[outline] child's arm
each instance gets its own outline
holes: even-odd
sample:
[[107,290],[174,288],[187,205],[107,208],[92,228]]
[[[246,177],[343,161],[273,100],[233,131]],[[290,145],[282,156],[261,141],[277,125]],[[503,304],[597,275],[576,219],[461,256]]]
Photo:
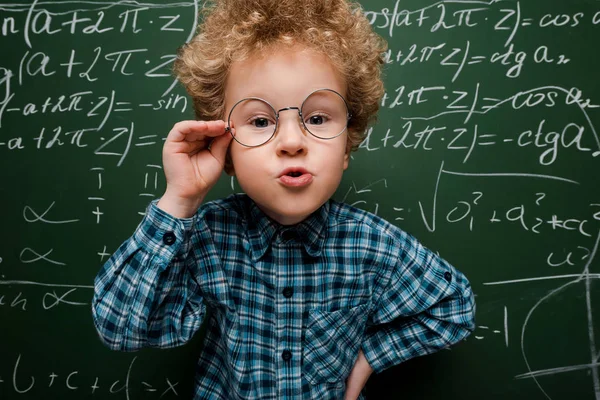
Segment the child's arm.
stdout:
[[206,310],[203,300],[224,303],[219,299],[227,291],[220,274],[219,261],[208,227],[202,218],[197,218],[196,212],[202,200],[221,174],[227,148],[232,136],[225,134],[224,121],[201,122],[197,121],[184,121],[175,125],[169,134],[163,148],[163,162],[167,179],[167,189],[163,198],[151,202],[143,219],[132,236],[121,245],[105,264],[96,278],[92,310],[96,328],[104,343],[112,349],[131,351],[146,346],[170,347],[180,345],[190,339],[201,323]]
[[371,326],[367,329],[366,338],[362,346],[366,359],[376,373],[414,357],[432,353],[455,343],[469,335],[474,329],[475,302],[471,287],[465,276],[440,257],[424,247],[411,235],[406,234],[405,245],[382,290],[370,319]]
[[103,266],[96,278],[92,310],[96,328],[103,342],[111,349],[125,351],[137,350],[145,346],[170,347],[185,343],[199,327],[206,311],[198,285],[185,265],[185,257],[192,243],[189,237],[196,218],[180,219],[174,218],[158,208],[155,200],[148,206],[146,215],[130,239],[125,241]]
[[362,350],[359,350],[358,357],[346,381],[346,390],[344,400],[357,400],[366,383],[373,371],[373,370],[366,359]]

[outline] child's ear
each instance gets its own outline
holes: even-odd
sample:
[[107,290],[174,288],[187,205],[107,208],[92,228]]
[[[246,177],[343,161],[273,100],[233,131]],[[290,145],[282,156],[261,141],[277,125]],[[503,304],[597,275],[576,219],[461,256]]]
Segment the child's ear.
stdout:
[[344,171],[348,168],[349,164],[350,154],[350,150],[347,150],[345,155],[344,156],[344,160],[343,169]]
[[344,161],[343,168],[344,172],[348,167],[349,165],[350,155],[352,151],[352,146],[349,140],[347,138],[346,151],[344,157]]

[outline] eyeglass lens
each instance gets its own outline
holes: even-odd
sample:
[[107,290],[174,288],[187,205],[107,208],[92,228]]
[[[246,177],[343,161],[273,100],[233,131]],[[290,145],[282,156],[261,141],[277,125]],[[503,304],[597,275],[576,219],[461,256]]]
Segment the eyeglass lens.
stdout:
[[[340,135],[346,129],[348,121],[348,110],[345,102],[341,96],[335,92],[328,90],[320,90],[309,95],[302,105],[301,111],[305,128],[314,136],[324,139],[330,139]],[[276,111],[269,103],[260,99],[251,98],[243,100],[236,104],[230,113],[229,126],[235,128],[235,139],[240,143],[247,146],[257,146],[265,143],[271,139],[275,133],[277,125]]]

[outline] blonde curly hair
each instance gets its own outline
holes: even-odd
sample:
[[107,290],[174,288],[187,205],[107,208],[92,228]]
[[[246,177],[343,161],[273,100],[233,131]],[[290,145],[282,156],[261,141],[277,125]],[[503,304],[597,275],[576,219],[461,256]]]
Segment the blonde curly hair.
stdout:
[[[173,66],[173,74],[182,84],[193,100],[195,116],[197,120],[216,120],[225,118],[225,88],[230,66],[233,62],[242,61],[282,45],[292,46],[299,44],[327,57],[346,82],[346,99],[352,115],[348,128],[348,151],[355,151],[364,139],[368,125],[375,124],[384,88],[382,78],[383,54],[387,49],[387,42],[373,31],[361,8],[360,4],[346,0],[218,0],[206,2],[200,14],[202,21],[194,38],[177,49],[177,57]],[[225,171],[231,170],[231,163],[228,156]]]

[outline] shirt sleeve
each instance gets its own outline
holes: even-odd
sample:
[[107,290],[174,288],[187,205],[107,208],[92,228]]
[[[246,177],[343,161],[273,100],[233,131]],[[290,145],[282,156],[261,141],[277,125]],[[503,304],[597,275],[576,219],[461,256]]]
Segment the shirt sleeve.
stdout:
[[468,336],[474,329],[475,301],[469,282],[464,275],[440,257],[423,246],[413,237],[407,234],[406,244],[392,269],[389,279],[380,292],[381,294],[370,315],[366,333],[366,339],[361,346],[366,358],[373,370],[377,373],[414,357],[429,354],[452,345]]
[[175,347],[183,344],[191,338],[200,326],[206,311],[205,300],[218,300],[210,294],[219,292],[219,272],[219,258],[205,222],[196,215],[191,218],[176,218],[156,207],[157,198],[148,205],[146,214],[131,237],[124,242],[102,267],[95,279],[92,310],[95,327],[103,343],[113,350],[132,351],[145,347]]

